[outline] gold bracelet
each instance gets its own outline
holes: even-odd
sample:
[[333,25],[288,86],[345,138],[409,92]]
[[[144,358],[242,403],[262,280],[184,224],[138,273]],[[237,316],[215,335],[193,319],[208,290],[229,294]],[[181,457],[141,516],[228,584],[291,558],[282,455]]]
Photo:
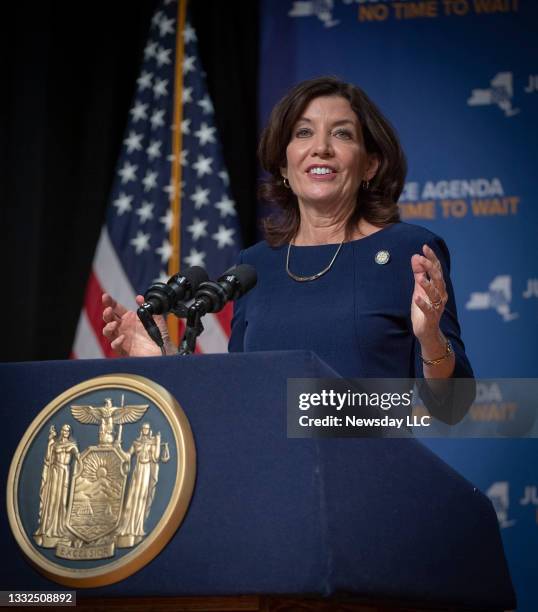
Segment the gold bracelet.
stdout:
[[444,355],[438,358],[429,360],[425,359],[421,356],[422,363],[426,365],[431,366],[437,365],[447,359],[453,353],[453,349],[450,341],[448,339],[446,342],[446,346]]

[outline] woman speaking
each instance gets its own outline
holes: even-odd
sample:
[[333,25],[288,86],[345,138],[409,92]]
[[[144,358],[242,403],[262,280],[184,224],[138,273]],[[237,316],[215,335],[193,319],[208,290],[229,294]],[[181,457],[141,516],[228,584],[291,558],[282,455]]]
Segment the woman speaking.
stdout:
[[[431,379],[473,376],[460,335],[453,291],[449,276],[449,253],[443,240],[424,228],[400,222],[397,201],[403,188],[406,170],[405,158],[393,128],[369,98],[357,87],[328,76],[299,83],[277,104],[262,135],[259,150],[261,165],[269,175],[261,190],[261,197],[274,205],[274,212],[264,222],[266,240],[242,252],[241,261],[255,266],[259,278],[256,287],[236,302],[229,351],[252,351],[310,349],[343,377],[407,378],[420,377]],[[105,293],[103,300],[104,334],[121,355],[160,355],[159,349],[152,343],[136,316]],[[178,351],[166,336],[166,353]],[[164,336],[167,330],[162,318],[158,323]]]

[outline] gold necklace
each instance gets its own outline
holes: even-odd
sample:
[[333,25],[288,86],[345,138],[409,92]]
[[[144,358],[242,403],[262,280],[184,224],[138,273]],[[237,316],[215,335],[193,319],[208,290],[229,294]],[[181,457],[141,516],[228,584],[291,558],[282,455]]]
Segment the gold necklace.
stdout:
[[289,267],[289,263],[291,247],[291,242],[289,243],[287,252],[286,263],[286,271],[289,276],[294,280],[298,282],[307,282],[316,280],[325,274],[330,270],[334,263],[344,243],[344,239],[337,248],[335,253],[330,262],[324,269],[317,273],[313,275],[309,276],[300,276],[296,275],[290,271]]

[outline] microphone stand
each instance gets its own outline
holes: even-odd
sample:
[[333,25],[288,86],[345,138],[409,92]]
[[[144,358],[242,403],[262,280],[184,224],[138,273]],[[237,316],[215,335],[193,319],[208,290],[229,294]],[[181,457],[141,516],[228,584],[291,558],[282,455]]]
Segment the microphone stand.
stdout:
[[202,309],[202,303],[197,301],[189,307],[186,320],[186,329],[178,350],[178,355],[189,355],[194,353],[196,341],[197,337],[203,332],[204,328],[201,321],[201,316],[206,313]]
[[256,284],[256,273],[253,267],[246,264],[242,264],[231,269],[219,278],[217,282],[205,281],[199,284],[196,292],[194,301],[187,310],[186,329],[178,351],[179,355],[189,355],[194,352],[196,339],[204,330],[201,320],[202,316],[211,312],[219,312],[227,302],[237,299]]

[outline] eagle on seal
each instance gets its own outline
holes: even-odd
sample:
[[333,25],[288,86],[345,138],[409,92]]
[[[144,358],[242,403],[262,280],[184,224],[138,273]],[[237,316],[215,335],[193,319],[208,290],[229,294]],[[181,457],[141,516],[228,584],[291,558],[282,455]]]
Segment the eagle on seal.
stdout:
[[118,436],[117,442],[121,444],[121,425],[127,423],[133,423],[139,420],[145,413],[150,404],[132,405],[123,405],[124,397],[122,396],[122,406],[114,406],[111,398],[105,398],[103,406],[81,405],[71,405],[71,412],[74,418],[80,422],[86,424],[99,424],[99,445],[109,445],[114,443],[115,439],[114,425],[120,425],[120,432]]

